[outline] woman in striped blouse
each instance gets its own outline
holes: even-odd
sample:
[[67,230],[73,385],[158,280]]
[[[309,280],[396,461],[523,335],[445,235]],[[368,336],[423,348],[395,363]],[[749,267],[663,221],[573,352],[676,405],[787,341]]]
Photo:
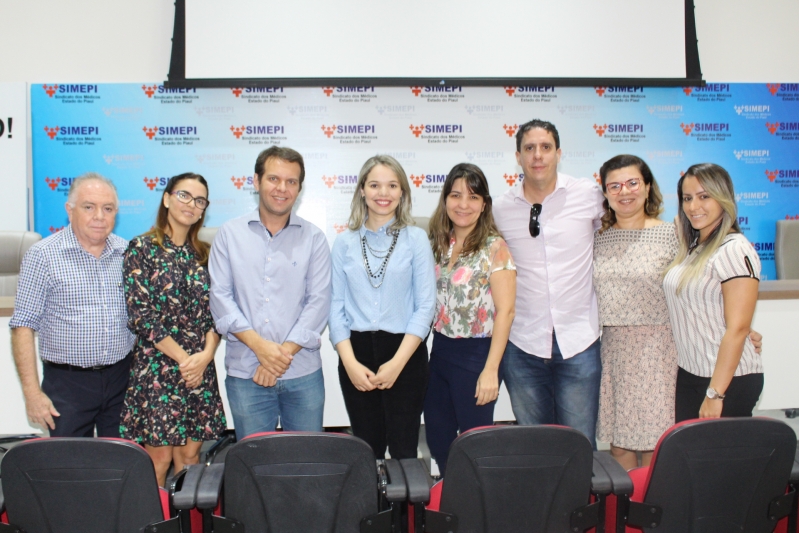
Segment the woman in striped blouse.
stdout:
[[748,337],[757,299],[760,270],[760,261],[757,253],[742,234],[737,222],[737,213],[733,185],[729,174],[720,166],[709,163],[692,165],[678,183],[678,220],[679,252],[665,274],[664,287],[678,353],[678,370],[675,413],[675,422],[696,418],[750,416],[763,388],[763,370],[761,358]]

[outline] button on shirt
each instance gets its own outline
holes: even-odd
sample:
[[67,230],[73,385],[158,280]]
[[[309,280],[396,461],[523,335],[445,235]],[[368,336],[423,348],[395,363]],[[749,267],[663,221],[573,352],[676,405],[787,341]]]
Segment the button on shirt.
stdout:
[[[331,342],[335,345],[342,341],[350,338],[350,331],[385,331],[391,333],[411,334],[423,339],[428,335],[434,315],[436,295],[434,263],[431,247],[424,231],[415,227],[406,227],[401,230],[384,275],[384,282],[379,288],[375,288],[380,278],[370,280],[364,265],[361,237],[365,236],[372,248],[382,251],[389,249],[394,236],[387,233],[387,228],[392,224],[393,220],[374,231],[369,230],[363,225],[359,231],[348,231],[339,235],[334,243],[332,252],[333,270],[333,296],[329,324]],[[373,257],[367,249],[371,269],[374,274],[379,270],[382,259]]]
[[70,225],[61,231],[34,244],[23,258],[15,301],[15,310],[10,322],[10,328],[27,327],[38,332],[40,357],[46,361],[85,367],[113,364],[125,357],[131,350],[136,337],[126,328],[128,320],[123,289],[122,263],[127,241],[113,234],[107,238],[105,247],[99,259],[81,247]]
[[597,303],[592,281],[593,232],[600,227],[604,198],[599,187],[595,182],[558,173],[555,190],[544,200],[540,217],[541,231],[537,238],[530,237],[529,226],[531,205],[524,196],[522,184],[512,189],[495,201],[494,214],[496,222],[509,247],[517,268],[516,313],[510,334],[510,341],[524,351],[542,358],[551,358],[553,327],[564,358],[570,358],[588,348],[599,336]]
[[256,210],[247,215],[228,221],[219,230],[214,240],[209,261],[209,269],[211,276],[210,304],[217,331],[227,339],[225,364],[228,376],[246,379],[252,378],[259,364],[256,354],[232,334],[252,329],[263,338],[277,343],[294,342],[302,347],[281,379],[293,379],[307,375],[321,368],[321,333],[325,326],[330,308],[330,251],[324,234],[317,227],[292,212],[288,225],[271,237]]

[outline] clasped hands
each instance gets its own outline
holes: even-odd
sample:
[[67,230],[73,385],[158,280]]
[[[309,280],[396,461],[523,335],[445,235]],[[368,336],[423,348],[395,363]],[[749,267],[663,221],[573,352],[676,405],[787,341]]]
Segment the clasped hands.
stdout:
[[377,373],[372,372],[369,368],[354,360],[350,366],[344,366],[351,381],[358,391],[364,392],[377,389],[384,390],[391,388],[402,370],[403,366],[399,365],[393,358],[379,367]]
[[203,350],[187,357],[179,364],[179,368],[187,389],[193,389],[199,387],[203,380],[205,370],[213,358],[213,353]]
[[260,363],[252,379],[257,384],[264,387],[271,387],[275,385],[279,377],[285,374],[293,360],[294,344],[289,342],[281,344],[268,340],[263,339],[254,350],[253,350]]

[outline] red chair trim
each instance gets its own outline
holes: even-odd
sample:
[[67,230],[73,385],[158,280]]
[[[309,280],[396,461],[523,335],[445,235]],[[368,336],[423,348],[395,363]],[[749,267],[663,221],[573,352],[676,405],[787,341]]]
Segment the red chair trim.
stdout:
[[430,492],[430,500],[426,507],[428,509],[435,511],[439,511],[440,507],[441,497],[444,483],[443,479],[435,484],[431,487]]

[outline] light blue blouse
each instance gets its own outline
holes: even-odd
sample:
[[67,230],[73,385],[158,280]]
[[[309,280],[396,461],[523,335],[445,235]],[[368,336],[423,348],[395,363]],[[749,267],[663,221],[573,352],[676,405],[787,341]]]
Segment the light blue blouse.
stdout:
[[[362,252],[361,237],[365,235],[372,249],[381,251],[389,249],[394,235],[386,233],[393,220],[373,232],[364,226],[358,231],[348,231],[338,236],[332,248],[332,300],[329,322],[330,338],[334,345],[349,338],[352,330],[365,332],[382,330],[392,333],[412,334],[424,339],[429,333],[435,310],[436,295],[434,261],[430,244],[424,231],[415,227],[406,227],[401,230],[394,250],[387,265],[383,284],[378,288],[372,287],[380,282],[380,278],[370,280],[364,265]],[[367,247],[370,269],[376,274],[383,260],[374,256]]]

